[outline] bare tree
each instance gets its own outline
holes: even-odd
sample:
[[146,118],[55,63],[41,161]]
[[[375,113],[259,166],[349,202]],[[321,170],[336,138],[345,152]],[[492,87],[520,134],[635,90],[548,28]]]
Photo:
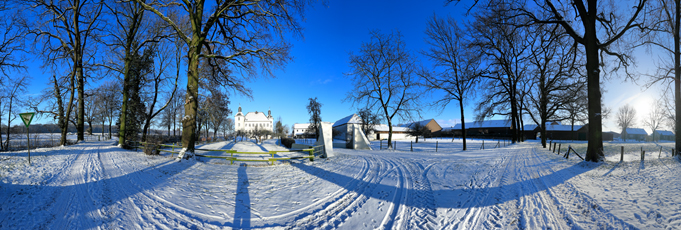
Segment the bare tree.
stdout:
[[148,63],[142,63],[146,54],[152,54],[147,50],[152,48],[153,44],[159,42],[160,38],[166,36],[163,32],[164,27],[161,25],[159,20],[153,20],[145,16],[145,9],[140,3],[129,1],[112,1],[106,3],[107,12],[114,20],[108,20],[112,24],[107,26],[109,40],[104,41],[105,45],[111,50],[111,54],[105,58],[105,62],[101,65],[110,71],[122,76],[122,85],[121,94],[122,94],[119,117],[120,126],[119,129],[119,146],[126,146],[126,141],[129,141],[128,133],[134,133],[136,136],[137,131],[131,131],[130,123],[137,124],[137,122],[131,122],[129,116],[136,113],[130,111],[133,104],[140,104],[135,102],[131,102],[131,92],[137,92],[136,88],[140,87],[136,83],[142,76],[147,74],[151,68],[146,68]]
[[88,67],[91,66],[95,49],[91,41],[100,29],[99,19],[103,7],[101,1],[76,0],[68,1],[34,0],[28,0],[21,2],[27,5],[34,14],[35,20],[29,20],[35,24],[25,26],[30,27],[30,33],[37,35],[36,44],[41,44],[42,50],[38,51],[43,57],[46,64],[57,66],[59,61],[66,61],[70,63],[71,75],[75,77],[78,96],[77,120],[76,124],[78,140],[84,140],[85,94],[86,72]]
[[416,73],[416,64],[413,57],[406,47],[401,34],[397,31],[390,34],[383,34],[378,31],[370,31],[371,41],[362,44],[359,54],[350,54],[350,64],[351,72],[344,74],[352,80],[355,89],[347,94],[346,100],[356,103],[364,103],[366,108],[374,108],[378,107],[388,124],[389,129],[388,140],[388,148],[392,148],[392,122],[396,115],[405,120],[411,120],[413,111],[418,113],[418,102],[419,94]]
[[[532,51],[529,59],[532,66],[532,71],[536,77],[531,79],[534,88],[529,95],[531,103],[530,110],[535,112],[528,113],[534,122],[541,127],[541,142],[543,147],[546,148],[547,135],[546,134],[546,123],[550,120],[562,120],[560,112],[567,109],[571,112],[577,112],[573,106],[578,106],[580,102],[585,101],[586,98],[579,97],[585,88],[585,82],[580,81],[578,72],[579,66],[575,64],[578,59],[578,54],[573,45],[567,42],[567,35],[561,32],[562,28],[555,25],[541,25],[533,26],[534,35],[528,38],[532,40]],[[573,123],[578,114],[570,113]]]
[[321,108],[323,104],[318,101],[317,97],[314,98],[309,98],[309,102],[307,106],[306,107],[310,116],[309,120],[310,124],[308,128],[308,132],[313,133],[314,133],[318,141],[319,137],[319,131],[321,124],[322,119],[321,116]]
[[6,138],[4,144],[0,141],[0,145],[1,149],[5,150],[9,150],[10,136],[10,130],[11,122],[15,120],[17,116],[16,107],[23,104],[23,100],[26,98],[24,95],[27,91],[28,87],[30,83],[30,77],[26,75],[21,75],[18,77],[8,77],[4,84],[5,85],[0,92],[0,101],[5,101],[5,103],[2,103],[0,107],[0,115],[6,114],[7,121],[7,125]]
[[[652,75],[647,87],[659,82],[666,85],[673,85],[673,91],[667,93],[673,94],[673,103],[663,102],[671,111],[667,115],[674,124],[672,129],[677,130],[681,125],[681,121],[674,118],[681,116],[681,68],[681,47],[680,49],[681,39],[679,30],[681,27],[681,1],[677,0],[658,0],[650,2],[651,9],[648,13],[653,20],[648,20],[646,39],[645,44],[650,45],[651,51],[657,55],[666,56],[666,58],[661,58],[658,60],[656,73]],[[675,144],[676,151],[681,151],[681,135],[676,135]]]
[[[163,46],[164,42],[157,42],[150,48],[155,54],[156,63],[154,63],[154,70],[145,81],[151,84],[145,95],[144,101],[147,102],[145,114],[145,119],[144,123],[142,141],[146,141],[148,132],[151,126],[151,121],[170,104],[174,95],[177,90],[179,75],[171,76],[167,73],[166,67],[167,69],[171,57],[168,51],[167,46]],[[159,107],[156,106],[159,101],[159,95],[161,94],[164,87],[168,87],[169,84],[171,96]]]
[[74,74],[70,72],[67,77],[62,77],[58,78],[54,74],[50,82],[53,85],[52,90],[48,89],[44,90],[40,102],[44,101],[48,101],[48,106],[42,110],[37,108],[40,103],[32,103],[31,107],[41,114],[51,114],[58,122],[58,126],[61,132],[60,145],[63,146],[67,144],[67,137],[69,122],[76,123],[72,116],[73,107],[75,106],[74,101],[76,86]]
[[634,126],[636,121],[635,122],[636,116],[636,109],[631,106],[627,104],[621,107],[620,107],[618,111],[616,120],[617,124],[621,129],[621,134],[622,138],[626,141],[627,135],[627,128]]
[[[11,6],[7,6],[5,1],[4,3],[0,3],[0,54],[0,70],[4,75],[8,74],[10,70],[18,70],[25,69],[25,66],[22,64],[25,60],[24,56],[20,55],[22,53],[26,51],[24,42],[26,33],[27,33],[26,28],[21,26],[19,22],[23,22],[24,18],[20,17],[22,12],[18,11]],[[2,85],[4,79],[0,78],[0,85]],[[10,12],[12,10],[16,11],[14,13]]]
[[228,140],[228,137],[233,136],[234,130],[234,120],[231,118],[227,118],[221,127],[225,140]]
[[568,94],[572,96],[571,100],[568,101],[563,105],[562,116],[565,120],[569,121],[572,130],[574,131],[574,125],[577,123],[586,124],[588,120],[588,113],[587,115],[588,108],[586,86],[576,88],[571,88]]
[[[258,69],[268,76],[272,76],[272,68],[281,68],[290,58],[289,53],[290,45],[285,42],[284,35],[290,32],[300,34],[301,30],[295,15],[302,17],[305,10],[306,1],[300,0],[292,0],[276,1],[272,0],[216,1],[214,6],[206,5],[206,0],[188,1],[160,1],[154,0],[148,3],[143,0],[134,0],[144,6],[146,10],[153,12],[171,26],[188,48],[187,56],[188,60],[187,93],[185,100],[185,115],[183,119],[183,130],[182,141],[184,148],[179,158],[193,157],[197,128],[198,95],[199,85],[199,64],[201,58],[217,69],[220,74],[215,76],[223,87],[227,88],[246,95],[250,95],[250,90],[243,85],[244,81],[255,76]],[[185,11],[189,20],[192,24],[189,33],[180,28],[179,22],[168,17],[163,13],[166,9],[177,7]]]
[[[444,19],[434,15],[428,22],[426,32],[427,38],[426,42],[431,46],[429,50],[421,52],[426,56],[433,61],[435,68],[439,68],[436,73],[424,72],[421,75],[425,82],[425,86],[428,91],[440,91],[444,92],[443,96],[433,104],[443,110],[452,101],[458,102],[460,111],[460,117],[463,122],[464,118],[464,100],[474,97],[474,90],[483,72],[480,67],[481,65],[481,59],[479,54],[469,47],[468,37],[458,25],[455,19],[451,17]],[[463,150],[467,150],[466,143],[466,133],[463,131]],[[462,130],[465,130],[465,123],[462,122]]]
[[429,133],[430,135],[430,130],[426,127],[421,124],[422,123],[417,122],[416,123],[412,123],[408,128],[407,134],[416,138],[416,141],[414,142],[418,143],[419,137],[419,136],[423,136],[425,138]]
[[373,131],[375,126],[380,124],[380,116],[372,111],[372,110],[368,108],[364,108],[359,110],[357,114],[361,120],[361,128],[365,135],[367,136]]
[[511,117],[512,142],[520,141],[521,114],[522,112],[520,98],[522,88],[518,86],[525,81],[529,71],[529,56],[531,45],[527,38],[530,34],[528,27],[517,28],[509,24],[518,22],[519,18],[506,20],[509,16],[506,8],[503,5],[492,7],[476,16],[476,21],[472,28],[473,37],[477,38],[473,42],[476,51],[482,53],[488,65],[489,74],[485,75],[481,84],[483,93],[481,101],[476,108],[477,114],[476,120],[481,120],[496,115]]
[[[650,108],[648,115],[643,119],[643,124],[647,127],[651,129],[653,134],[661,127],[665,119],[665,113],[664,108],[661,101],[657,100],[655,100],[651,106],[651,110]],[[653,141],[655,141],[655,135],[653,135]]]
[[121,85],[114,81],[106,81],[100,85],[97,91],[97,96],[99,101],[101,101],[103,111],[105,120],[108,121],[108,130],[109,138],[112,138],[112,125],[115,119],[119,117],[120,107],[122,103],[122,89]]
[[220,91],[219,88],[212,88],[210,96],[206,100],[205,106],[207,110],[208,122],[213,129],[213,139],[215,139],[218,131],[224,122],[226,122],[228,116],[232,113],[228,106],[229,106],[229,99],[226,94]]
[[[639,17],[645,7],[647,0],[638,0],[635,5],[629,7],[633,10],[623,11],[617,11],[619,7],[615,7],[619,2],[614,1],[605,2],[594,0],[586,2],[579,0],[564,2],[555,2],[551,0],[534,0],[534,7],[530,9],[530,4],[525,4],[513,7],[511,17],[522,15],[528,17],[532,23],[560,25],[574,42],[583,46],[586,57],[586,66],[589,120],[589,126],[588,145],[585,160],[590,161],[602,161],[604,157],[602,135],[602,113],[600,80],[601,76],[601,67],[604,63],[603,56],[614,56],[615,62],[612,72],[616,72],[619,68],[623,68],[629,77],[634,77],[628,73],[627,67],[632,62],[630,54],[631,49],[618,43],[632,28],[640,28],[642,17]],[[624,13],[630,14],[630,16],[622,14]],[[523,22],[521,27],[527,24]]]

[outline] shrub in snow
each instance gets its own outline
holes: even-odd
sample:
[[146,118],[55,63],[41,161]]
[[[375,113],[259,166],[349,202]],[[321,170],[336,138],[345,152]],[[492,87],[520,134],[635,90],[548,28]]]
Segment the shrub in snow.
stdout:
[[282,145],[283,145],[287,148],[291,148],[293,143],[295,143],[295,140],[291,138],[282,138],[281,141]]
[[159,136],[151,135],[147,137],[147,143],[144,147],[144,153],[147,155],[159,155],[160,151],[158,150],[159,146],[163,141],[163,138]]

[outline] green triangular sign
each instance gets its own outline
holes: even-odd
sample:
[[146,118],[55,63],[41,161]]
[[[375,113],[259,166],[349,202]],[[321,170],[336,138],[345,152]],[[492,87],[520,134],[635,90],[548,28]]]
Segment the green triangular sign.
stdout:
[[27,113],[21,113],[19,114],[23,122],[27,128],[28,128],[33,118],[35,113],[33,112],[29,112]]

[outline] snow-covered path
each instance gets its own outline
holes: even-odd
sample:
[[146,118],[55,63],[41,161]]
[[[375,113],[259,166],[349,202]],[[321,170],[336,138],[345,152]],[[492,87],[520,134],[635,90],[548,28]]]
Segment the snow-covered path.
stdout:
[[[536,142],[521,143],[504,148],[466,151],[361,151],[337,149],[335,158],[284,162],[273,166],[236,164],[214,159],[176,162],[165,156],[147,156],[140,152],[123,150],[108,142],[89,142],[72,146],[32,151],[33,166],[26,165],[25,152],[0,153],[0,216],[0,229],[195,229],[220,228],[367,229],[602,229],[681,229],[680,166],[678,159],[662,158],[649,161],[593,164],[574,159],[567,160],[538,146]],[[257,144],[249,142],[209,144],[202,148],[253,151],[282,149],[273,143]],[[456,143],[440,144],[445,149],[456,149]]]

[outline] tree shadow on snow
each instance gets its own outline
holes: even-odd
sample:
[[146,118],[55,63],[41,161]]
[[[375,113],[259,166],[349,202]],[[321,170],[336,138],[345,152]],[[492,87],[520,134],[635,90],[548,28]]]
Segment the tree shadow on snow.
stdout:
[[245,163],[241,163],[238,170],[237,192],[235,200],[235,205],[233,227],[238,228],[246,229],[251,227],[250,224],[251,214],[250,205],[250,199],[248,187],[249,187],[249,182],[248,177],[246,172],[247,166]]
[[[0,182],[0,199],[9,201],[0,204],[0,229],[11,228],[15,225],[24,226],[29,226],[30,229],[55,228],[66,229],[70,226],[51,226],[67,223],[85,223],[84,228],[102,226],[102,220],[98,218],[94,219],[89,213],[96,213],[102,210],[106,211],[118,202],[127,200],[136,195],[151,191],[165,184],[167,180],[193,166],[197,162],[185,161],[178,163],[170,161],[154,165],[113,178],[98,179],[76,178],[85,182],[72,185],[61,186],[53,184],[59,175],[55,175],[36,185],[13,184]],[[100,158],[105,157],[101,154],[144,154],[123,150],[119,148],[95,149],[88,151],[98,151]],[[193,215],[185,212],[181,209],[173,209],[173,211],[192,217]],[[83,170],[85,175],[92,175],[91,168],[86,166]],[[185,227],[196,228],[193,224],[187,222]],[[128,165],[128,161],[116,162],[120,165]],[[100,161],[94,160],[95,164],[99,163],[103,172],[104,168]],[[66,175],[65,182],[69,184],[70,176]],[[40,195],[41,199],[31,199],[35,195]],[[71,168],[78,169],[80,165],[71,165]],[[164,200],[173,201],[174,197],[168,197]],[[79,200],[77,202],[64,201],[71,199]],[[90,198],[78,196],[87,194]],[[97,205],[89,204],[93,202],[102,204]],[[20,220],[29,221],[29,225]],[[144,195],[151,198],[155,195]],[[63,208],[68,207],[67,213]],[[87,157],[85,154],[78,157]],[[158,201],[162,203],[167,201]]]
[[[437,194],[441,197],[458,197],[466,194],[479,198],[467,200],[460,200],[452,202],[436,202],[435,206],[441,208],[466,208],[483,207],[501,204],[510,200],[518,199],[516,197],[502,195],[507,191],[511,191],[522,190],[527,192],[526,188],[536,188],[536,191],[528,193],[534,193],[547,190],[549,188],[559,185],[573,177],[591,170],[595,167],[583,162],[547,175],[511,184],[503,184],[497,187],[475,188],[457,188],[442,190],[432,190],[432,194]],[[386,200],[383,192],[376,192],[381,191],[389,192],[398,190],[399,188],[395,186],[356,180],[352,177],[340,174],[306,164],[290,164],[309,174],[320,178],[341,187],[366,196],[391,202],[390,200]],[[432,208],[428,204],[413,202],[413,199],[407,199],[407,206],[423,208]],[[425,191],[411,189],[402,189],[408,194],[417,193],[422,193]],[[495,199],[483,199],[480,197],[487,197],[490,196]]]

